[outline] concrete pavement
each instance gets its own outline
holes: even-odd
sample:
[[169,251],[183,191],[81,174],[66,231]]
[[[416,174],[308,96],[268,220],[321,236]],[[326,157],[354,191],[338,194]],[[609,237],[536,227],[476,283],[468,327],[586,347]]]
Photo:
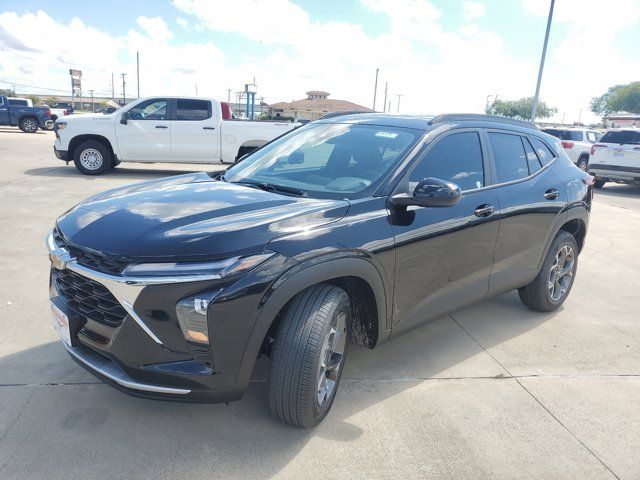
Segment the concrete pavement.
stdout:
[[561,479],[640,478],[640,323],[637,311],[640,288],[640,188],[614,185],[597,192],[586,246],[580,257],[576,283],[564,307],[550,315],[527,311],[514,292],[449,315],[373,350],[352,349],[333,410],[317,429],[302,432],[271,419],[265,401],[266,360],[259,361],[252,385],[243,400],[229,405],[190,405],[134,399],[100,383],[68,358],[50,326],[47,294],[48,264],[43,238],[59,214],[91,194],[126,183],[189,171],[187,165],[122,165],[109,175],[88,178],[52,156],[53,134],[46,132],[30,135],[8,128],[0,130],[0,217],[3,223],[0,253],[0,479],[61,478],[189,478],[446,478],[467,479],[502,478]]

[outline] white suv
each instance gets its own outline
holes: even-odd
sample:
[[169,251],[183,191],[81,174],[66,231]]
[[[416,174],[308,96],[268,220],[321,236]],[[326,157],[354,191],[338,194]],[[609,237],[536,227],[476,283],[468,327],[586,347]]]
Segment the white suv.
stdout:
[[542,131],[560,139],[565,152],[573,162],[583,171],[587,171],[591,147],[602,137],[602,134],[596,130],[583,128],[541,128]]
[[601,188],[608,181],[632,184],[640,184],[640,129],[631,127],[627,128],[617,128],[608,130],[598,143],[592,145],[588,171],[596,178],[595,188]]

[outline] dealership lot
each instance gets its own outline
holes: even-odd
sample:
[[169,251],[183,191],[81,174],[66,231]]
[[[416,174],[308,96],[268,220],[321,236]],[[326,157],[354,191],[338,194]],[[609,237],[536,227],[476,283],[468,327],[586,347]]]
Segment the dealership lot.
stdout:
[[559,311],[544,315],[526,310],[514,292],[452,314],[373,350],[352,349],[334,409],[324,423],[312,431],[299,431],[271,419],[265,405],[265,360],[259,361],[253,384],[242,401],[228,405],[192,405],[151,401],[129,397],[99,382],[69,359],[50,326],[47,289],[48,265],[43,238],[59,214],[91,194],[126,183],[191,171],[187,165],[125,165],[102,177],[85,177],[52,156],[53,133],[45,132],[29,135],[10,128],[0,129],[0,212],[4,225],[1,239],[0,316],[0,478],[133,478],[150,475],[160,478],[298,478],[302,477],[371,478],[394,476],[404,478],[638,478],[640,473],[640,327],[637,310],[640,288],[640,258],[637,251],[640,232],[640,188],[612,185],[597,193],[586,245],[571,296]]

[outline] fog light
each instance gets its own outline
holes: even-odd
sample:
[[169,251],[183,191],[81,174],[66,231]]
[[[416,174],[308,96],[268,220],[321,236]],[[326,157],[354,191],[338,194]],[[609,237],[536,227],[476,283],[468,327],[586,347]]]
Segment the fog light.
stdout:
[[216,290],[211,292],[206,292],[185,298],[179,301],[176,306],[176,313],[181,329],[186,340],[191,342],[209,345],[209,336],[207,316],[208,308],[212,300],[219,294],[221,290]]

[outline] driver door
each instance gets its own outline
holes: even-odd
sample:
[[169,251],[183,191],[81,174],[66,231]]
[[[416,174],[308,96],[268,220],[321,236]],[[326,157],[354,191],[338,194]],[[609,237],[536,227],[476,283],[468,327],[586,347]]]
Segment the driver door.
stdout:
[[435,139],[397,187],[410,193],[422,178],[433,177],[456,183],[462,189],[462,197],[456,205],[445,207],[428,207],[408,206],[406,211],[392,212],[390,218],[396,245],[396,272],[394,314],[394,333],[408,330],[427,320],[484,298],[487,294],[498,232],[499,222],[497,194],[494,189],[484,189],[491,182],[487,151],[479,131],[466,129],[443,134]]
[[119,160],[151,162],[171,160],[171,123],[169,119],[169,101],[165,98],[153,98],[140,103],[123,113],[126,118],[126,125],[117,120],[116,127],[116,134],[120,156]]

